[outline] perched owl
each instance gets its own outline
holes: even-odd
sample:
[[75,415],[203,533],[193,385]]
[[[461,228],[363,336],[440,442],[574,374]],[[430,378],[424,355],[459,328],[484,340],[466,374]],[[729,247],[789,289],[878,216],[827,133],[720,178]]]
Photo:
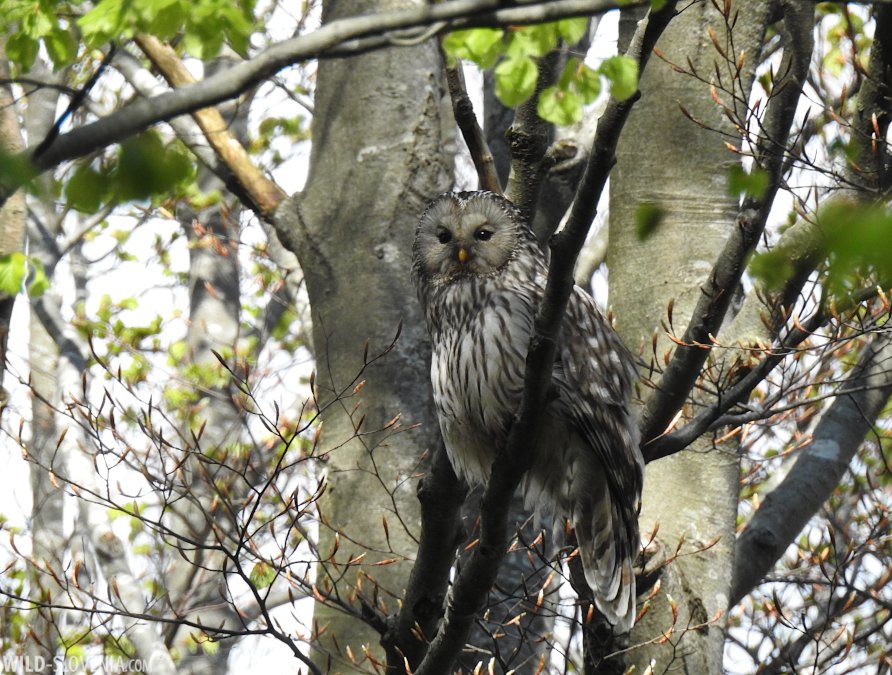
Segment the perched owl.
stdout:
[[[508,200],[489,192],[445,193],[430,204],[421,217],[413,248],[413,276],[425,314],[433,350],[431,377],[439,421],[449,458],[457,472],[473,485],[487,482],[496,451],[505,444],[522,392],[526,358],[536,310],[543,297],[547,271],[543,255],[532,232],[517,209]],[[522,482],[527,503],[556,517],[567,517],[574,526],[587,581],[600,609],[617,631],[628,631],[635,618],[635,584],[632,566],[639,549],[637,513],[643,477],[643,461],[630,400],[637,372],[630,355],[588,294],[575,287],[560,329],[552,379],[555,395],[549,402],[531,467]]]

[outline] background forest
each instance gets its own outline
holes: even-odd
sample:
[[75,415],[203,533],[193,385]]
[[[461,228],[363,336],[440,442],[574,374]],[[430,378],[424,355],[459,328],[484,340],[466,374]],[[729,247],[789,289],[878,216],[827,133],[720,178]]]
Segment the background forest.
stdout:
[[[805,0],[551,0],[446,0],[436,4],[391,0],[3,0],[0,20],[0,319],[3,478],[0,505],[0,670],[15,672],[239,673],[267,666],[278,672],[888,673],[892,668],[892,439],[890,435],[892,246],[890,123],[892,119],[892,3],[817,3]],[[575,283],[593,290],[641,367],[636,397],[647,467],[642,511],[638,622],[630,635],[613,636],[594,611],[565,533],[532,520],[515,491],[523,467],[512,444],[502,450],[491,485],[470,494],[453,473],[442,446],[429,385],[430,348],[409,276],[413,232],[425,205],[443,190],[502,190],[527,215],[548,255],[556,295],[540,308],[539,338]],[[531,358],[528,394],[544,396],[545,383]]]

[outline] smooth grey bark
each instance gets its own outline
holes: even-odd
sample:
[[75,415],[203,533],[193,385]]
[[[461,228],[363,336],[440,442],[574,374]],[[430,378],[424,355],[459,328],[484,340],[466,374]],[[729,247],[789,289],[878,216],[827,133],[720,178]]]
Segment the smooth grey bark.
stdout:
[[[140,612],[146,607],[143,595],[129,565],[125,546],[112,531],[106,508],[87,499],[78,499],[78,514],[74,529],[62,543],[62,523],[61,504],[63,488],[49,488],[48,469],[64,480],[71,480],[97,495],[103,493],[82,427],[60,412],[66,410],[82,390],[89,348],[61,318],[61,299],[54,288],[37,298],[30,298],[32,313],[32,335],[30,350],[35,410],[32,486],[36,507],[39,502],[44,507],[35,519],[34,542],[36,558],[45,553],[57,567],[58,579],[67,579],[69,566],[73,564],[82,570],[72,587],[61,589],[55,597],[65,604],[66,592],[78,597],[77,584],[91,585],[101,577],[118,587],[117,601],[129,611]],[[35,196],[30,198],[29,253],[40,261],[51,280],[63,253],[60,245],[63,217],[52,202]],[[121,620],[147,672],[163,675],[175,672],[173,662],[154,626],[123,616]],[[55,120],[57,93],[52,87],[32,92],[22,101],[27,108],[22,116],[29,139],[43,139]],[[68,253],[71,270],[75,278],[75,304],[85,300],[83,263],[77,242],[69,242],[73,246]],[[49,82],[59,78],[38,62],[34,67],[34,73]],[[41,177],[37,185],[48,195],[52,194],[52,180]],[[54,612],[50,619],[54,632],[59,630],[60,612]],[[44,582],[56,587],[56,581],[44,576]],[[63,550],[70,560],[59,557]]]
[[[32,544],[31,558],[43,569],[49,568],[64,576],[64,560],[60,554],[65,550],[65,534],[63,528],[64,491],[58,487],[53,486],[48,471],[43,468],[50,462],[59,434],[53,406],[56,388],[56,370],[59,349],[33,314],[30,320],[29,361],[40,366],[31,367],[31,385],[33,390],[31,436],[29,454],[34,461],[30,473],[32,503],[30,525]],[[39,672],[52,672],[52,664],[59,638],[58,614],[49,608],[37,608],[30,623],[31,632],[25,648],[36,664],[42,663],[36,657],[44,659],[45,668]],[[31,578],[35,588],[31,595],[36,600],[52,603],[59,597],[59,588],[43,571],[32,570]]]
[[[94,494],[100,494],[92,458],[88,457],[81,427],[63,436],[62,431],[75,425],[59,413],[71,404],[72,393],[81,389],[88,350],[71,331],[60,325],[59,296],[52,290],[32,300],[32,336],[30,347],[35,414],[31,475],[35,512],[33,533],[35,558],[44,560],[57,571],[54,579],[44,574],[41,584],[55,590],[42,601],[64,600],[73,588],[59,588],[56,580],[67,578],[67,567],[73,563],[85,571],[74,583],[90,584],[101,575],[118,589],[117,600],[130,611],[141,611],[146,605],[127,560],[125,547],[111,530],[106,509],[87,500],[79,500],[78,518],[73,532],[63,541],[62,488],[52,486],[47,473],[51,470],[65,480],[72,480],[86,486]],[[61,255],[56,239],[61,230],[62,218],[50,201],[32,198],[31,205],[33,227],[29,228],[30,253],[42,263],[51,278]],[[146,672],[163,675],[175,672],[169,655],[153,626],[125,617],[122,622],[139,656],[146,663]],[[57,95],[51,89],[34,91],[25,100],[28,112],[23,116],[29,138],[43,138],[54,122]],[[60,613],[47,609],[41,611],[35,627],[46,626],[53,642],[43,645],[46,654],[55,655],[56,639],[64,628]],[[76,302],[82,300],[79,258],[75,249],[71,254],[71,266],[76,278]],[[48,194],[52,194],[50,180],[41,178],[37,183]],[[39,64],[36,68],[48,80],[53,77]],[[63,559],[65,554],[71,554],[71,560]]]
[[[611,177],[609,250],[610,302],[617,315],[617,330],[646,363],[652,358],[662,368],[664,354],[673,346],[660,328],[663,321],[679,336],[701,297],[701,289],[736,220],[737,205],[726,189],[726,173],[739,159],[725,148],[723,138],[688,121],[679,106],[711,128],[734,132],[710,96],[708,85],[674,71],[662,61],[654,58],[640,82],[641,100],[632,112],[617,153],[617,165]],[[640,523],[643,541],[657,530],[658,555],[669,557],[680,546],[685,555],[672,561],[663,571],[661,589],[632,633],[631,644],[644,643],[667,633],[670,639],[634,648],[629,658],[642,672],[653,660],[656,672],[675,668],[694,673],[722,672],[723,613],[727,610],[737,505],[738,463],[734,447],[715,447],[705,438],[687,452],[647,465]],[[728,68],[709,40],[708,26],[721,37],[727,32],[719,9],[710,2],[688,5],[670,25],[657,47],[668,60],[712,75],[716,67]],[[736,5],[739,16],[734,32],[735,51],[745,50],[750,59],[741,79],[741,96],[746,99],[771,3],[749,2]],[[655,204],[664,214],[659,228],[643,242],[635,234],[635,210],[643,203]],[[635,17],[626,13],[621,20],[621,38],[634,28]],[[666,314],[669,302],[675,302],[671,321]],[[651,338],[660,336],[652,355]]]
[[[64,492],[58,485],[54,486],[46,469],[55,451],[60,429],[56,419],[58,348],[49,333],[32,312],[29,321],[28,359],[31,366],[30,376],[33,393],[31,400],[32,417],[29,456],[33,462],[30,468],[30,480],[32,503],[30,523],[32,550],[31,558],[38,567],[31,568],[32,597],[38,601],[52,603],[59,599],[61,588],[42,570],[51,569],[55,574],[64,576],[64,552],[66,543],[64,528]],[[47,608],[36,608],[30,623],[31,632],[26,641],[25,650],[37,666],[41,663],[36,657],[44,658],[42,672],[51,672],[60,634],[59,613]],[[45,134],[52,124],[58,95],[50,91],[32,93],[27,100],[27,115],[23,116],[24,128],[15,130],[22,143],[21,133],[26,132],[31,138]],[[3,227],[25,228],[26,213],[23,208],[18,215],[10,215],[3,219]],[[32,198],[32,207],[41,213],[53,211],[42,202]],[[0,105],[7,104],[6,112],[14,117],[15,108],[10,101],[0,101]],[[13,297],[0,302],[8,302],[11,310]],[[12,252],[4,246],[0,253]],[[5,369],[5,357],[2,362]]]
[[[79,585],[89,592],[105,593],[113,610],[121,610],[120,622],[149,674],[168,675],[177,672],[172,659],[155,626],[126,614],[143,612],[147,604],[127,557],[127,548],[114,532],[102,497],[108,488],[97,473],[92,441],[79,420],[72,419],[71,408],[77,409],[76,402],[83,393],[89,348],[61,320],[60,296],[52,289],[33,302],[34,315],[55,342],[52,395],[48,401],[55,411],[70,411],[55,418],[57,435],[40,465],[31,470],[51,470],[63,480],[77,486],[79,494],[93,495],[97,499],[77,499],[78,509],[74,530],[69,537],[69,564],[82,571],[64,592],[73,596],[72,602],[76,607],[79,600],[89,606],[90,599],[79,594]],[[31,236],[31,254],[41,260],[50,275],[56,267],[61,252],[53,244],[47,227],[35,228]],[[78,276],[84,268],[75,249],[70,253],[76,291],[75,302],[84,301],[84,279]],[[52,216],[52,209],[43,209],[44,215]],[[63,439],[61,433],[66,426],[68,430]],[[100,579],[107,584],[107,590],[99,583]],[[67,579],[67,573],[58,578]]]
[[[412,240],[418,217],[428,200],[451,186],[451,160],[445,150],[452,142],[444,130],[452,121],[437,44],[431,40],[416,46],[384,50],[347,59],[320,62],[318,73],[310,173],[304,193],[285,203],[279,212],[280,226],[291,231],[282,241],[295,241],[312,308],[314,349],[317,361],[316,394],[324,411],[322,441],[327,458],[327,490],[320,504],[320,555],[331,553],[337,533],[342,550],[319,567],[316,584],[322,593],[335,593],[359,614],[361,597],[367,615],[395,612],[405,584],[418,533],[418,506],[415,489],[425,452],[438,447],[438,430],[429,387],[429,345],[409,275]],[[364,645],[376,654],[380,635],[343,611],[317,601],[313,622],[327,630],[315,647],[314,659],[321,668],[347,673],[362,667],[351,663],[347,649],[362,662]],[[324,22],[332,22],[349,13],[389,10],[405,2],[339,2],[324,5]],[[402,324],[402,331],[394,349],[381,359],[364,366],[366,345],[369,360],[386,348]],[[364,561],[349,568],[339,566],[359,551],[368,551]],[[381,429],[397,415],[404,433]],[[351,394],[360,373],[366,385],[355,395]],[[381,559],[396,559],[394,564],[374,566]],[[355,427],[363,419],[360,436]]]

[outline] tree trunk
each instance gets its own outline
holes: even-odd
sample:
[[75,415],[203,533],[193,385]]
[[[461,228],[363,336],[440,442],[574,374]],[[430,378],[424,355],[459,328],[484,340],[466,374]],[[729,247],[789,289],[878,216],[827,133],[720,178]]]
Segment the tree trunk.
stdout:
[[[22,251],[27,217],[24,190],[19,190],[0,206],[0,256]],[[24,146],[18,122],[13,98],[8,84],[0,84],[0,156],[3,162],[7,162],[6,155],[13,156],[21,152]],[[5,406],[7,402],[7,395],[3,386],[3,379],[6,368],[6,355],[11,317],[16,295],[0,292],[0,405]],[[9,64],[5,57],[5,40],[0,39],[0,82],[10,82]],[[9,169],[15,171],[15,166]]]
[[[444,139],[444,125],[452,124],[447,94],[441,76],[442,65],[435,41],[428,41],[417,46],[384,50],[360,56],[319,62],[310,172],[305,192],[281,207],[279,217],[294,234],[312,308],[314,349],[317,358],[316,393],[325,420],[321,440],[327,463],[327,489],[320,503],[320,564],[316,584],[322,594],[331,593],[338,578],[337,598],[369,616],[396,612],[418,537],[418,504],[415,493],[424,453],[437,445],[438,429],[429,388],[429,346],[409,276],[412,241],[417,220],[427,201],[451,186],[451,158],[443,150],[452,144]],[[315,643],[314,661],[329,672],[352,672],[369,666],[363,650],[376,655],[382,625],[373,630],[342,610],[317,601],[314,624],[323,634]],[[405,2],[331,2],[324,4],[324,22],[349,14],[391,9]],[[394,350],[365,366],[385,349],[403,325]],[[344,566],[351,556],[368,551],[361,563]],[[399,434],[396,426],[383,428],[399,414]],[[352,393],[360,381],[366,383],[360,392]],[[387,565],[374,565],[381,560],[395,560]]]
[[[725,147],[725,137],[685,119],[679,106],[710,128],[732,134],[736,133],[710,95],[709,84],[673,71],[661,58],[651,61],[640,83],[642,97],[630,116],[617,151],[617,165],[611,177],[609,274],[611,303],[617,314],[617,330],[647,364],[651,359],[651,336],[660,335],[655,356],[658,368],[663,365],[663,354],[672,347],[661,328],[661,321],[680,337],[700,296],[702,287],[735,222],[737,205],[726,189],[727,172],[739,159]],[[693,673],[721,673],[724,629],[733,559],[737,499],[738,463],[734,447],[716,446],[705,437],[688,451],[648,465],[640,521],[644,542],[658,528],[657,541],[666,557],[681,552],[663,571],[660,591],[632,633],[632,646],[667,634],[670,639],[634,649],[630,658],[642,673],[655,660],[655,673],[671,668]],[[714,3],[692,4],[672,21],[658,44],[665,58],[686,68],[689,62],[709,81],[717,66],[728,69],[709,38],[710,25],[722,41],[727,29]],[[769,3],[751,2],[734,6],[741,11],[734,32],[734,55],[745,49],[749,61],[741,77],[742,96],[745,101],[752,81],[753,64],[760,50]],[[655,204],[664,215],[658,229],[643,242],[636,234],[636,208],[645,203]],[[637,18],[626,13],[621,21],[621,37],[630,35]],[[675,302],[671,318],[666,315],[669,301]]]
[[[34,394],[32,398],[32,433],[29,453],[34,461],[30,468],[30,477],[32,500],[31,519],[32,559],[44,569],[52,569],[56,573],[64,576],[65,562],[62,556],[66,542],[63,527],[64,491],[52,485],[49,471],[43,468],[51,463],[59,435],[55,410],[57,383],[58,347],[33,314],[30,321],[29,359],[32,364],[41,364],[40,368],[32,368],[31,379]],[[52,664],[59,638],[58,613],[48,609],[37,609],[31,622],[27,653],[39,664],[37,657],[42,657],[47,667],[40,672],[52,672]],[[35,571],[31,578],[36,587],[32,593],[35,600],[51,603],[59,599],[60,594],[57,588],[43,571]]]

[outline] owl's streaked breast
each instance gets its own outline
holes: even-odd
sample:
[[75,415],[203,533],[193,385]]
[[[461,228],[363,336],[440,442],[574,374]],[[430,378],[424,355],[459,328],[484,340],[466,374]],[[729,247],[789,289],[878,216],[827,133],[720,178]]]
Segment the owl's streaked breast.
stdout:
[[481,483],[486,480],[498,445],[504,441],[522,393],[526,353],[534,314],[535,299],[527,292],[499,287],[485,279],[475,279],[440,287],[437,307],[453,313],[444,324],[453,327],[460,326],[461,330],[445,328],[433,331],[432,383],[442,431],[452,462],[470,483]]

